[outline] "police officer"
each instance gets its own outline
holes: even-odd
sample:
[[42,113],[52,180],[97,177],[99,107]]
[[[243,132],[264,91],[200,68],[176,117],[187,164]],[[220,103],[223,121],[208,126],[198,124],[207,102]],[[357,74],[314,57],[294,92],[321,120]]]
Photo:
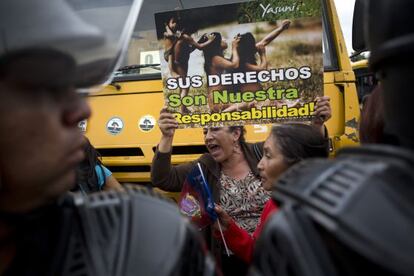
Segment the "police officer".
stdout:
[[214,266],[204,251],[202,242],[173,205],[144,191],[131,188],[125,193],[102,193],[86,197],[66,194],[75,184],[75,168],[84,157],[83,148],[84,139],[77,127],[78,122],[90,116],[90,108],[79,92],[91,86],[100,84],[107,80],[122,53],[120,49],[127,43],[142,4],[141,0],[92,0],[86,1],[64,0],[1,0],[0,5],[0,123],[1,127],[0,144],[0,275],[176,275],[215,274]]

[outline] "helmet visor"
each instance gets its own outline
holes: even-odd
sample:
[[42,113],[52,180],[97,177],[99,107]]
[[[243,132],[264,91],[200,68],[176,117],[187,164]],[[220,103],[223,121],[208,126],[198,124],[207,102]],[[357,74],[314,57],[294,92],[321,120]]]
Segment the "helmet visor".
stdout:
[[1,15],[0,20],[0,27],[3,36],[0,42],[0,56],[17,51],[39,48],[45,48],[57,50],[73,58],[76,63],[76,85],[80,88],[85,88],[106,83],[110,81],[113,71],[118,65],[127,46],[140,10],[143,0],[33,0],[29,1],[21,0],[2,0],[0,4]]

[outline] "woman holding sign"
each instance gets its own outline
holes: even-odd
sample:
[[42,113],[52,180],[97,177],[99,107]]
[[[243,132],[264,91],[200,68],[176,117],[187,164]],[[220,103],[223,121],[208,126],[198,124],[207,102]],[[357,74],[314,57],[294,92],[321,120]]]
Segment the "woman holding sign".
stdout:
[[[253,233],[265,203],[269,198],[268,193],[262,187],[257,166],[261,156],[263,143],[251,144],[244,141],[244,127],[238,126],[204,129],[204,139],[208,152],[193,162],[174,166],[171,165],[171,155],[174,133],[178,125],[173,115],[165,108],[161,110],[158,124],[162,134],[160,142],[155,153],[151,168],[151,179],[153,185],[166,191],[181,192],[187,176],[193,169],[199,163],[211,190],[214,201],[222,205],[225,209],[240,226],[249,233]],[[218,260],[221,260],[224,272],[228,271],[226,267],[240,268],[244,273],[248,267],[242,263],[234,263],[234,256],[227,258],[220,244],[212,237],[210,226],[203,231],[210,249]],[[226,275],[244,275],[239,273],[235,274]]]
[[[172,166],[171,161],[172,146],[175,130],[179,126],[173,115],[163,108],[160,113],[158,122],[162,135],[153,159],[151,170],[151,180],[153,185],[166,191],[180,192],[187,176],[194,168],[199,163],[211,190],[215,203],[220,204],[225,211],[248,233],[252,234],[259,222],[259,218],[265,203],[269,199],[268,194],[262,186],[258,164],[262,157],[263,147],[263,142],[254,144],[245,142],[244,135],[244,128],[240,126],[229,126],[218,128],[207,128],[203,129],[205,145],[208,151],[195,161],[185,164]],[[209,247],[217,258],[223,257],[221,263],[225,272],[239,267],[242,271],[248,267],[236,258],[223,255],[224,251],[216,240],[211,238],[211,232],[209,228],[204,230]],[[318,101],[316,106],[315,116],[322,119],[313,121],[313,126],[319,129],[323,129],[324,121],[330,118],[331,114],[329,99]],[[241,273],[227,275],[243,275]]]
[[[280,176],[292,166],[304,159],[318,157],[327,157],[329,152],[328,139],[324,138],[318,130],[311,126],[297,123],[291,123],[273,127],[270,135],[264,143],[264,153],[258,165],[259,170],[262,183],[264,189],[270,191],[273,185]],[[225,239],[231,251],[247,263],[250,263],[255,242],[262,230],[264,224],[269,217],[277,210],[277,206],[273,200],[269,200],[265,206],[258,225],[252,236],[237,224],[227,213],[221,206],[216,206],[215,210],[219,217],[224,234]],[[215,235],[220,241],[222,236]],[[218,225],[215,226],[216,230],[218,230]]]

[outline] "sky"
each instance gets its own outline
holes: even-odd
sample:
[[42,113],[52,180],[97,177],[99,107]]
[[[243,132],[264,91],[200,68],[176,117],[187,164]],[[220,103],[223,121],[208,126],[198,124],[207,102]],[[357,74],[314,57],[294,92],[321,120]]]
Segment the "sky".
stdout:
[[353,11],[355,0],[334,0],[339,18],[341,26],[345,39],[348,52],[349,53],[353,52],[352,47],[352,23]]

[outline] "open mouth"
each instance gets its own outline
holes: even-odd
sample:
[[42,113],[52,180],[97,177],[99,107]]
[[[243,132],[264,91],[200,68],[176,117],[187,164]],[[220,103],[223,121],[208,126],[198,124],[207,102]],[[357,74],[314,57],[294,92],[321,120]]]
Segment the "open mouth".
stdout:
[[219,150],[220,152],[221,147],[215,144],[211,144],[207,145],[207,147],[210,153],[213,154],[218,152]]

